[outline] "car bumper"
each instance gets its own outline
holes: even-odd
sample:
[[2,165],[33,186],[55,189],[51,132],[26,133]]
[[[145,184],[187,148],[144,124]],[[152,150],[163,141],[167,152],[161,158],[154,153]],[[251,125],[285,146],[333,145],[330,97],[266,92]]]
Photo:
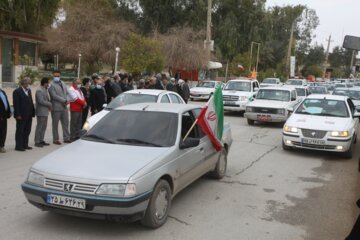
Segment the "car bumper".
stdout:
[[224,102],[224,110],[229,111],[245,111],[246,107],[246,104],[247,106],[248,102],[241,102],[237,101],[239,102],[233,102],[230,104],[226,102]]
[[[135,221],[142,218],[147,207],[152,192],[149,192],[130,198],[101,197],[90,195],[84,195],[61,192],[24,183],[21,186],[24,193],[27,199],[30,203],[43,210],[48,210],[64,214],[76,216],[100,219],[113,219],[127,221]],[[49,193],[68,197],[72,197],[86,200],[86,209],[79,209],[49,204],[46,200]]]
[[330,138],[324,139],[325,143],[320,145],[314,144],[309,144],[303,143],[303,142],[301,138],[302,137],[290,135],[292,134],[283,133],[283,141],[284,145],[290,147],[295,148],[308,149],[324,151],[335,152],[345,152],[349,150],[351,146],[352,142],[352,138],[342,139],[334,139]]
[[205,100],[209,99],[210,95],[211,94],[196,94],[194,95],[190,94],[190,98],[196,100]]
[[286,121],[288,117],[289,116],[277,114],[264,114],[248,112],[245,112],[244,116],[248,119],[251,120],[263,122],[286,122]]

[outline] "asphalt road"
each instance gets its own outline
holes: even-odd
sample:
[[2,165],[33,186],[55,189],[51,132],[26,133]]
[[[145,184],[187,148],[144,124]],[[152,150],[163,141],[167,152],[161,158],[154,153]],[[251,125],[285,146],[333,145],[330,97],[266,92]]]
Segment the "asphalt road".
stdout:
[[[295,239],[345,239],[360,212],[354,204],[360,196],[359,188],[360,178],[357,170],[358,146],[353,159],[347,160],[336,155],[310,151],[283,151],[281,147],[281,125],[266,124],[262,125],[248,126],[245,119],[240,114],[227,114],[225,120],[231,123],[234,142],[229,154],[227,175],[221,182],[204,177],[195,182],[177,196],[174,200],[168,221],[164,226],[156,230],[148,230],[138,223],[130,224],[85,219],[59,215],[47,212],[42,212],[27,202],[20,188],[30,166],[37,160],[59,147],[52,145],[48,147],[19,153],[13,150],[15,126],[13,118],[9,122],[9,127],[6,154],[0,154],[0,239],[54,240],[67,239],[198,239]],[[46,140],[51,142],[51,128],[47,130]],[[30,138],[33,145],[33,130]]]

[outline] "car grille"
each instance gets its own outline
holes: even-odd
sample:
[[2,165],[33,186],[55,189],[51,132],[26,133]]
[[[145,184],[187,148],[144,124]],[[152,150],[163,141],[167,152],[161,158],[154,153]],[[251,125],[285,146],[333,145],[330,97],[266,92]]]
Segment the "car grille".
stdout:
[[224,102],[225,101],[238,101],[239,100],[239,96],[225,95],[223,97]]
[[336,148],[336,146],[326,145],[319,145],[309,144],[305,144],[300,142],[296,142],[292,141],[292,144],[295,146],[304,147],[313,149],[326,150],[335,150]]
[[325,136],[327,132],[328,131],[315,130],[307,129],[303,129],[301,130],[304,137],[318,139],[323,139]]
[[277,109],[268,108],[264,108],[254,107],[252,111],[256,113],[267,114],[277,114],[279,110]]
[[71,182],[67,182],[59,180],[52,179],[46,178],[45,181],[45,187],[62,191],[64,191],[64,184],[68,184],[67,183],[74,185],[73,186],[70,192],[80,193],[87,194],[93,194],[95,193],[98,186],[97,185],[87,184],[75,183]]

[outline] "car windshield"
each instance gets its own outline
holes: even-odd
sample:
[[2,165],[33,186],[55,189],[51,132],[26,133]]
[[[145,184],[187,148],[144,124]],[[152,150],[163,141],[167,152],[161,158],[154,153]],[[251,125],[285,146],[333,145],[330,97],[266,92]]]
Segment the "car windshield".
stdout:
[[83,140],[102,142],[114,144],[143,146],[160,147],[169,147],[175,145],[178,127],[178,115],[175,113],[143,111],[115,110],[110,112],[89,130],[87,134],[82,137]]
[[327,92],[325,87],[309,87],[309,89],[310,93],[315,94],[326,94]]
[[346,84],[335,84],[335,88],[345,88],[346,86]]
[[151,102],[157,102],[158,96],[148,94],[130,93],[123,93],[121,94],[112,100],[106,108],[107,109],[109,110],[114,109],[118,107],[130,104],[142,103]]
[[351,99],[356,100],[360,100],[360,90],[349,90],[349,95],[348,95]]
[[303,85],[303,81],[301,80],[288,80],[287,83],[289,85],[301,85],[299,86]]
[[276,79],[265,79],[261,82],[263,83],[268,84],[276,84],[277,83]]
[[256,99],[272,100],[281,101],[290,101],[290,92],[288,91],[283,90],[265,89],[260,89],[256,97]]
[[215,86],[215,82],[199,82],[197,85],[197,87],[210,88],[214,88]]
[[333,93],[333,95],[344,96],[348,96],[349,95],[349,91],[347,90],[335,90]]
[[303,88],[296,88],[297,96],[303,97],[301,96],[306,96],[306,90]]
[[239,82],[231,81],[229,82],[228,82],[225,88],[225,90],[229,90],[240,91],[250,92],[251,90],[251,83],[249,82]]
[[349,115],[345,101],[340,100],[322,99],[307,99],[297,108],[296,113],[298,114],[315,115],[319,116],[338,117],[345,118],[349,117]]

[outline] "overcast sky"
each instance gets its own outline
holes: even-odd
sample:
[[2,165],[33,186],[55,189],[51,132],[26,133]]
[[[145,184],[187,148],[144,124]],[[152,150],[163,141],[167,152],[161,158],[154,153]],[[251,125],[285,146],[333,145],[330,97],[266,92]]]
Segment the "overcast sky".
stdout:
[[315,32],[317,36],[315,40],[318,43],[324,45],[325,49],[327,44],[326,40],[331,33],[333,41],[331,45],[330,49],[337,45],[342,45],[345,34],[346,35],[360,36],[360,0],[267,0],[267,8],[276,5],[282,6],[285,5],[296,5],[301,4],[306,5],[310,8],[314,9],[319,17],[320,23]]

